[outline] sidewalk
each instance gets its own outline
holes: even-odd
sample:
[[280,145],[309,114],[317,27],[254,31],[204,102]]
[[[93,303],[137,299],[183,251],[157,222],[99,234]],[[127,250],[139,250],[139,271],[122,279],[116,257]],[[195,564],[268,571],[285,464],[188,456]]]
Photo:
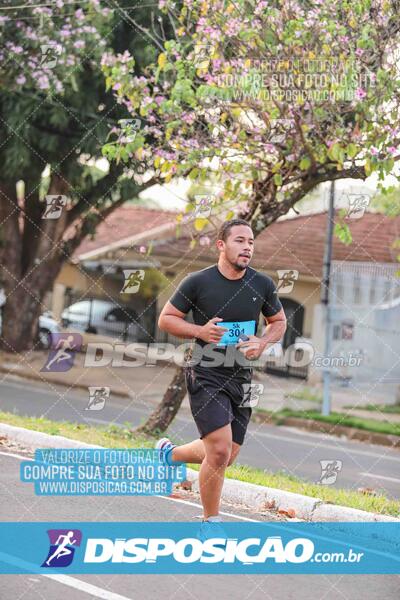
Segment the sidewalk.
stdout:
[[[284,408],[289,408],[293,410],[320,410],[320,404],[316,401],[300,399],[290,396],[290,394],[311,390],[312,394],[322,397],[322,386],[311,386],[305,381],[301,379],[279,377],[261,372],[257,372],[253,381],[264,384],[264,391],[257,408],[273,411],[278,411]],[[331,412],[345,413],[349,416],[356,416],[361,418],[400,423],[400,414],[385,413],[356,408],[345,408],[352,405],[364,406],[368,404],[375,404],[379,406],[384,406],[386,397],[384,386],[379,390],[368,391],[368,386],[364,389],[341,388],[334,382],[331,387]]]
[[175,372],[175,367],[166,363],[155,366],[133,368],[123,367],[104,367],[100,368],[84,366],[84,354],[78,353],[75,357],[73,367],[65,372],[45,372],[41,371],[47,359],[47,352],[35,351],[19,357],[11,354],[0,352],[0,380],[6,379],[8,374],[38,381],[48,386],[59,385],[67,386],[67,388],[88,391],[88,386],[109,387],[111,395],[133,398],[139,396],[149,402],[158,404],[162,397]]
[[[65,372],[42,372],[48,353],[41,351],[36,351],[19,356],[0,352],[0,370],[2,379],[6,379],[8,374],[34,380],[41,381],[47,385],[64,385],[68,387],[87,391],[89,386],[108,386],[111,394],[132,398],[139,397],[157,406],[176,370],[176,364],[158,362],[157,366],[125,367],[106,366],[101,368],[91,367],[84,367],[84,354],[80,353],[76,355],[73,367]],[[311,387],[303,379],[286,378],[255,371],[253,382],[264,385],[257,408],[272,411],[288,408],[295,410],[319,410],[319,402],[288,397],[292,393],[311,390],[317,396],[323,395],[321,388]],[[385,394],[378,390],[372,395],[367,395],[360,390],[356,392],[350,388],[339,388],[333,384],[332,389],[332,411],[340,412],[359,417],[395,423],[400,423],[400,414],[387,414],[376,411],[343,408],[350,405],[384,404]],[[189,408],[187,394],[183,402],[184,407]]]

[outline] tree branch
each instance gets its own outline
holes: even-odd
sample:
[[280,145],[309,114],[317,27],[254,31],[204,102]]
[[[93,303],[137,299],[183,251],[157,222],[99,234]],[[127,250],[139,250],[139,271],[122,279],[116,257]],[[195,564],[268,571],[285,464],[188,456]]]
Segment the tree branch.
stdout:
[[275,197],[271,197],[269,201],[266,202],[259,198],[255,200],[255,204],[260,206],[260,212],[251,210],[239,216],[250,221],[250,223],[254,230],[256,237],[266,227],[283,215],[287,213],[291,208],[309,192],[318,185],[326,181],[349,178],[360,179],[366,179],[366,174],[363,166],[355,167],[340,171],[325,171],[318,175],[314,175],[304,180],[302,185],[287,198],[281,202],[277,202]]

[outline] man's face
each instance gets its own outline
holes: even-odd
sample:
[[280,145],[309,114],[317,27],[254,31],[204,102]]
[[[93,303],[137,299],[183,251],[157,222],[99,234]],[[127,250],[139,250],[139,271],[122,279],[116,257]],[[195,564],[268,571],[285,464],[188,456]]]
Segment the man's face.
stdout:
[[219,248],[224,254],[226,259],[236,270],[241,271],[245,269],[249,265],[254,249],[254,238],[253,233],[250,227],[245,225],[234,225],[229,231],[226,241],[219,241]]

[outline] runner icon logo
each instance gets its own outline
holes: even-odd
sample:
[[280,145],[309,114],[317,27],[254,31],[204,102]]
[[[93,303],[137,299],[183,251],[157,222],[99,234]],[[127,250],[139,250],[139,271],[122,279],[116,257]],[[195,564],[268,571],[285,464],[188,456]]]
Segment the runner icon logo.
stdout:
[[281,294],[285,293],[289,293],[293,290],[294,284],[297,279],[299,274],[297,270],[277,270],[279,280],[277,288],[277,292]]
[[240,405],[242,407],[247,407],[252,408],[258,405],[259,400],[260,396],[263,392],[264,387],[263,384],[253,383],[249,383],[243,384],[243,397],[242,401]]
[[50,545],[48,554],[45,560],[41,566],[49,568],[67,567],[72,563],[76,547],[80,546],[82,539],[82,532],[79,530],[63,530],[55,529],[47,531],[49,537]]
[[42,55],[40,65],[40,67],[44,67],[48,69],[53,69],[57,64],[58,57],[62,54],[62,46],[54,42],[50,42],[52,43],[40,45]]
[[364,215],[365,211],[368,207],[370,202],[370,195],[363,193],[355,194],[357,193],[348,193],[343,195],[347,200],[348,206],[347,213],[345,219],[360,219]]
[[81,349],[82,343],[82,335],[75,333],[55,333],[53,336],[53,343],[46,363],[40,372],[65,372],[71,369],[74,361],[75,353]]
[[326,485],[330,485],[336,482],[337,477],[342,468],[342,461],[334,459],[332,460],[320,460],[321,470],[321,475],[319,480],[317,483]]
[[61,216],[63,208],[67,205],[67,196],[63,195],[46,195],[46,203],[47,205],[42,217],[42,219],[56,220]]
[[110,392],[110,388],[108,387],[89,386],[88,391],[89,389],[89,399],[88,404],[84,410],[101,410],[104,408],[106,400],[109,398]]
[[144,278],[145,274],[145,270],[128,270],[124,269],[123,271],[125,280],[124,285],[120,293],[127,293],[131,294],[139,292],[140,285]]

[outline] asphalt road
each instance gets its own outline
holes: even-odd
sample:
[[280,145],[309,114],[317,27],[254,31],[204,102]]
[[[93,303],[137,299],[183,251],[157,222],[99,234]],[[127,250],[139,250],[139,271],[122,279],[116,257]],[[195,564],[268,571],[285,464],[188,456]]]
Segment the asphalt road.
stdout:
[[[102,599],[113,600],[203,600],[210,598],[237,600],[309,600],[313,598],[320,600],[348,600],[361,596],[365,600],[377,600],[383,598],[394,600],[398,598],[400,584],[398,575],[359,575],[355,576],[329,575],[228,575],[108,575],[74,576],[3,575],[0,579],[0,599],[6,600],[58,600],[63,595],[70,600]],[[0,521],[54,521],[58,522],[89,521],[189,521],[202,512],[197,499],[184,499],[160,497],[42,497],[34,495],[33,486],[21,483],[19,479],[19,462],[27,456],[22,453],[0,448]],[[262,520],[259,515],[243,512],[223,505],[225,520]],[[265,516],[264,520],[274,520],[273,516]]]
[[[312,482],[318,482],[321,475],[320,460],[333,460],[342,461],[342,467],[334,485],[338,487],[356,489],[360,487],[366,487],[381,491],[391,498],[400,498],[400,451],[386,447],[358,442],[327,435],[311,433],[292,428],[250,423],[246,440],[237,462],[272,471],[284,471]],[[0,384],[0,410],[14,412],[19,415],[42,416],[58,421],[63,420],[105,425],[112,423],[121,424],[128,422],[135,426],[139,425],[153,409],[154,405],[150,394],[141,405],[126,398],[111,396],[102,411],[84,410],[88,403],[88,395],[83,391],[68,391],[61,387],[49,385],[45,387],[39,383],[15,379],[8,376]],[[176,443],[183,443],[199,437],[189,410],[182,407],[168,432]]]

